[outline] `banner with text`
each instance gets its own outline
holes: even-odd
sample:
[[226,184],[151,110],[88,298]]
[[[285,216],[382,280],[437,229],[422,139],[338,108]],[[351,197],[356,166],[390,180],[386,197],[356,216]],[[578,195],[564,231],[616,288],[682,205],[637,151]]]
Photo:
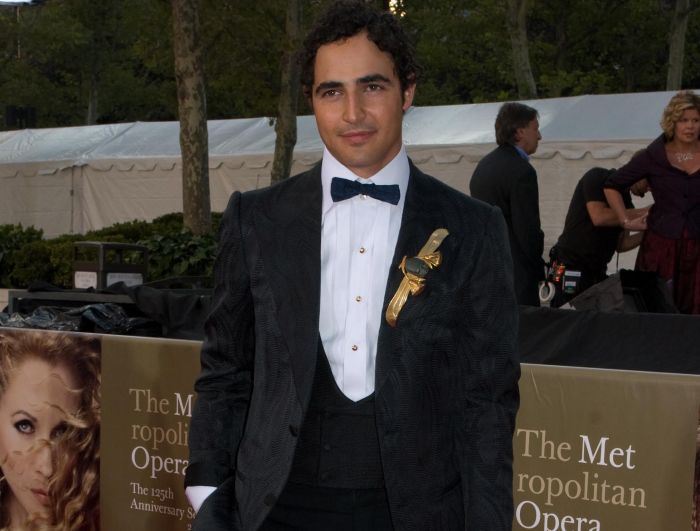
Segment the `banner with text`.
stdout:
[[566,531],[694,530],[694,479],[700,396],[700,376],[531,365],[524,365],[520,383],[521,403],[514,439],[514,489],[515,507],[514,530]]
[[104,336],[102,344],[103,360],[103,426],[101,503],[103,531],[185,531],[190,529],[194,514],[184,495],[184,475],[188,458],[187,437],[194,398],[193,389],[194,380],[199,373],[200,342],[114,336]]
[[[188,458],[187,438],[194,399],[193,384],[199,372],[200,342],[0,329],[0,409],[11,400],[29,416],[12,420],[12,426],[33,439],[20,448],[0,443],[9,452],[0,468],[5,476],[2,504],[14,497],[36,514],[68,528],[74,519],[100,517],[103,531],[188,531],[195,516],[184,495],[183,480]],[[700,399],[700,376],[588,369],[534,365],[522,365],[521,402],[514,439],[514,530],[577,531],[698,530],[700,493],[693,487],[700,482],[697,446]],[[45,468],[48,455],[52,456],[55,482],[31,487],[32,496],[24,496],[23,478],[13,471]],[[7,513],[0,504],[0,527],[16,523],[1,520]]]

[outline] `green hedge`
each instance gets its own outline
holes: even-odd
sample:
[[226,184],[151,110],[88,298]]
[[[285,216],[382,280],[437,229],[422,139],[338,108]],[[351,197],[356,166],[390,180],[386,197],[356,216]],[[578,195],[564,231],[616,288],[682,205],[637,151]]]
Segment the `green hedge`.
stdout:
[[221,219],[221,213],[212,213],[212,235],[196,236],[183,228],[182,213],[170,213],[155,219],[151,222],[135,221],[117,224],[81,235],[65,235],[51,239],[42,239],[42,231],[30,227],[24,228],[20,225],[0,225],[0,288],[25,288],[36,282],[43,281],[59,287],[72,288],[73,265],[73,244],[77,241],[88,241],[138,243],[146,246],[149,251],[148,281],[175,276],[205,276],[211,274],[216,250],[216,236]]
[[0,225],[0,286],[11,286],[10,275],[15,267],[16,259],[16,253],[26,245],[41,240],[43,232],[32,227],[24,228],[20,225]]

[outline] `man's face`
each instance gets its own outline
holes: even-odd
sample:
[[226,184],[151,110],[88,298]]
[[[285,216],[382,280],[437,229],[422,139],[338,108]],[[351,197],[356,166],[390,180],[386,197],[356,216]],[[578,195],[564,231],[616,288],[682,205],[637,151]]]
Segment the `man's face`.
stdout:
[[541,139],[541,135],[539,131],[539,123],[537,119],[534,119],[529,122],[527,126],[522,128],[517,129],[516,136],[516,144],[529,155],[533,154],[537,149],[539,140]]
[[409,108],[413,100],[415,84],[402,91],[391,56],[377,47],[363,32],[350,38],[321,46],[316,54],[311,100],[319,132],[324,144],[336,159],[358,176],[368,178],[377,173],[397,155],[402,145],[402,120],[404,111]]

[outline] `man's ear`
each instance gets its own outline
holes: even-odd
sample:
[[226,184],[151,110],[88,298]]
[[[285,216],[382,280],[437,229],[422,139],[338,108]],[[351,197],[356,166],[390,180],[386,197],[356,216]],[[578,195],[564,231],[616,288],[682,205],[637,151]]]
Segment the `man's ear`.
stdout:
[[416,86],[415,82],[410,84],[403,90],[402,97],[403,97],[402,108],[404,112],[408,110],[412,105],[415,93]]
[[522,138],[522,128],[518,128],[515,130],[514,139],[514,144],[517,144]]

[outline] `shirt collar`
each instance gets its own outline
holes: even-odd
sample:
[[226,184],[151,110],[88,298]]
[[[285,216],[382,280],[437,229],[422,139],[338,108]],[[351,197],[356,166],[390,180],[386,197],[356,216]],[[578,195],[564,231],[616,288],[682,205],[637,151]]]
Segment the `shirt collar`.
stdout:
[[529,161],[529,156],[521,147],[516,144],[512,144],[513,146],[521,157],[525,160]]
[[379,172],[367,179],[360,178],[342,164],[324,147],[321,172],[323,194],[322,217],[326,214],[334,204],[330,193],[332,177],[340,177],[355,181],[360,180],[364,183],[374,183],[380,185],[399,184],[401,196],[399,202],[395,207],[402,209],[407,189],[410,171],[408,158],[403,144],[398,154],[385,166]]

